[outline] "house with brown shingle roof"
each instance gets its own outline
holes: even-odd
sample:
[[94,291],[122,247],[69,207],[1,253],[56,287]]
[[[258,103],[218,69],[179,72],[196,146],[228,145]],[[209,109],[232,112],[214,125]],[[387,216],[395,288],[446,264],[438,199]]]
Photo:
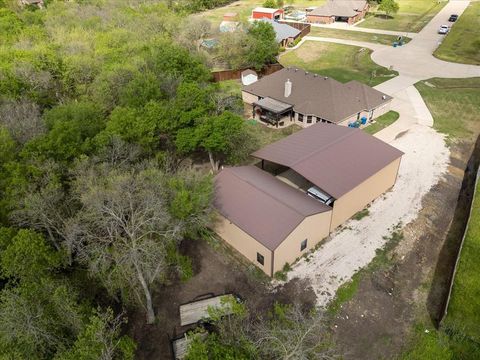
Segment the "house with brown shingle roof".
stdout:
[[316,23],[328,24],[336,22],[345,22],[349,24],[353,24],[364,18],[369,8],[368,0],[328,0],[324,5],[317,8],[307,14],[307,22]]
[[402,154],[404,153],[359,129],[339,126],[332,124],[318,123],[263,148],[252,154],[261,161],[256,165],[223,169],[215,178],[215,190],[214,205],[218,213],[218,220],[215,225],[215,230],[224,240],[270,276],[282,269],[285,263],[292,263],[306,252],[313,248],[339,226],[382,194],[395,185]]
[[359,122],[365,123],[389,111],[392,97],[357,81],[351,81],[344,84],[329,77],[325,77],[296,68],[285,68],[242,88],[242,96],[247,112],[251,112],[253,118],[267,125],[279,128],[295,124],[306,127],[319,122],[332,123],[345,126]]

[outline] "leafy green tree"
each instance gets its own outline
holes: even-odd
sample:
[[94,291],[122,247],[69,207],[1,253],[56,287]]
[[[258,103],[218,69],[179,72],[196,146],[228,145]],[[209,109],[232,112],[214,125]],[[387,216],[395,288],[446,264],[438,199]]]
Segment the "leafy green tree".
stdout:
[[160,82],[153,72],[143,72],[138,74],[123,87],[120,91],[119,98],[119,105],[121,106],[137,108],[143,106],[151,100],[158,100],[163,97],[160,87]]
[[208,153],[211,166],[214,172],[218,171],[221,160],[232,160],[238,157],[242,157],[242,154],[237,154],[239,149],[237,145],[246,140],[246,125],[243,119],[237,115],[225,111],[222,115],[208,117],[198,122],[197,126],[180,130],[177,135],[176,142],[177,148],[181,151],[186,153],[201,149]]
[[265,0],[262,5],[263,7],[268,8],[277,8],[277,4],[275,0]]
[[70,349],[55,356],[54,360],[96,360],[100,359],[117,360],[133,360],[136,346],[133,340],[129,337],[125,335],[121,336],[121,325],[127,321],[122,315],[115,317],[111,308],[104,311],[97,311],[94,315],[90,316],[89,320],[85,327],[79,334],[73,345]]
[[2,251],[0,257],[1,273],[4,277],[9,278],[13,277],[21,280],[35,282],[37,279],[48,275],[55,270],[59,268],[62,262],[62,254],[51,248],[42,235],[26,229],[22,229],[10,239],[0,236],[1,246]]
[[48,130],[46,135],[36,138],[27,144],[24,156],[28,157],[37,155],[41,157],[50,157],[58,161],[70,161],[82,154],[91,152],[94,148],[92,140],[97,133],[104,128],[104,120],[103,115],[96,105],[90,103],[72,102],[67,104],[58,106],[46,112],[44,117]]
[[0,294],[0,350],[7,354],[18,352],[23,359],[50,359],[58,348],[69,346],[82,326],[82,310],[77,301],[77,295],[69,286],[62,282],[46,278],[40,278],[33,282],[23,282],[16,286],[4,289]]
[[251,26],[248,31],[249,43],[247,55],[247,63],[251,66],[258,70],[260,70],[267,64],[276,62],[276,57],[279,51],[279,45],[276,41],[276,35],[272,25],[270,23],[261,21],[256,21]]
[[378,10],[382,11],[385,13],[385,17],[389,17],[391,14],[395,14],[399,11],[399,7],[398,3],[394,0],[382,0],[378,8]]
[[10,134],[6,128],[0,125],[0,169],[2,165],[14,159],[14,157],[16,150],[16,145]]

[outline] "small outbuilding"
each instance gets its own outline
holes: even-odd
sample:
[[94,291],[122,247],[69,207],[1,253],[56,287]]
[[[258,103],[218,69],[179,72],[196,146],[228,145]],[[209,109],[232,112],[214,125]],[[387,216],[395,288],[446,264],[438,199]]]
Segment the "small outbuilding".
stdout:
[[238,14],[234,12],[224,13],[223,19],[219,26],[219,31],[224,33],[229,32],[234,32],[238,30],[240,26],[240,24],[238,20]]
[[258,76],[256,72],[254,70],[248,69],[243,71],[242,70],[241,76],[242,84],[244,85],[248,85],[252,84],[258,80]]
[[280,20],[284,18],[284,10],[282,9],[276,9],[260,7],[256,7],[258,8],[253,9],[251,18],[254,20],[267,19],[276,20]]
[[285,47],[290,43],[296,40],[300,35],[301,31],[285,23],[281,23],[275,20],[265,19],[260,20],[267,22],[271,24],[275,32],[276,36],[276,40],[281,46]]

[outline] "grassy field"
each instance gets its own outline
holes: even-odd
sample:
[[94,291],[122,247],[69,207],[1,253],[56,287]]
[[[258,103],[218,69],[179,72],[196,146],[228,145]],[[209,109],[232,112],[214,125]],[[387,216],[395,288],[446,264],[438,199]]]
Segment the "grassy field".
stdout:
[[480,78],[472,78],[470,79],[431,79],[427,81],[423,81],[416,84],[417,88],[420,92],[434,118],[434,127],[439,131],[447,135],[450,140],[461,139],[468,136],[472,136],[474,132],[478,127],[480,123]]
[[280,57],[280,63],[285,66],[295,66],[306,70],[312,72],[331,77],[342,82],[347,82],[351,80],[356,80],[371,86],[377,85],[399,74],[395,71],[391,71],[374,63],[370,58],[371,52],[369,49],[346,45],[311,41],[307,41],[298,48],[288,52]]
[[363,129],[366,132],[370,134],[374,134],[394,123],[399,117],[399,113],[394,111],[389,111],[389,112],[375,119],[375,123],[372,124]]
[[[474,202],[471,218],[459,264],[447,317],[438,331],[430,325],[424,325],[430,323],[428,319],[420,322],[415,328],[408,348],[401,358],[403,360],[449,360],[462,359],[467,360],[480,359],[480,279],[478,275],[480,271],[480,264],[478,260],[480,256],[480,186],[477,186],[477,192]],[[480,77],[471,79],[430,79],[427,83],[421,82],[416,85],[430,110],[435,120],[434,126],[454,141],[472,137],[480,132]]]
[[480,182],[478,182],[474,201],[466,235],[461,253],[448,310],[448,314],[444,324],[450,328],[461,329],[466,335],[480,345],[480,260]]
[[[261,7],[263,2],[262,0],[240,0],[223,7],[209,10],[202,13],[199,15],[211,21],[214,26],[218,26],[222,20],[225,13],[230,12],[236,12],[238,15],[240,21],[246,21],[251,16],[251,12],[253,8],[257,7]],[[306,7],[314,6],[318,6],[324,4],[327,0],[297,0],[294,4],[295,8],[299,9],[303,9]]]
[[452,62],[480,65],[480,2],[470,3],[469,6],[459,19],[453,26],[451,30],[434,54],[437,58]]
[[375,13],[375,8],[371,8],[372,15],[368,16],[365,21],[358,25],[360,27],[373,28],[397,31],[414,32],[418,32],[444,7],[447,2],[443,1],[439,3],[431,0],[396,0],[400,7],[399,12],[390,18],[386,18],[382,12]]
[[[309,35],[313,36],[328,37],[334,38],[368,42],[381,44],[386,45],[391,45],[397,40],[397,36],[389,35],[368,33],[355,31],[344,30],[324,28],[312,27]],[[404,38],[405,44],[411,40],[408,38]]]

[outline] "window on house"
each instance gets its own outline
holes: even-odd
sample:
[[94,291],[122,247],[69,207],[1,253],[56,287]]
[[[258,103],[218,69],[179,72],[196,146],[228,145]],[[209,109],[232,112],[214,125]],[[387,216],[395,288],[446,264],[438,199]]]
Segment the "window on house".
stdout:
[[257,262],[261,264],[262,265],[264,265],[264,256],[257,252]]
[[307,116],[307,123],[312,123],[312,116],[308,115],[310,116]]
[[307,239],[306,239],[302,241],[301,244],[301,251],[305,250],[307,246]]
[[303,114],[298,114],[298,120],[299,122],[303,122]]

